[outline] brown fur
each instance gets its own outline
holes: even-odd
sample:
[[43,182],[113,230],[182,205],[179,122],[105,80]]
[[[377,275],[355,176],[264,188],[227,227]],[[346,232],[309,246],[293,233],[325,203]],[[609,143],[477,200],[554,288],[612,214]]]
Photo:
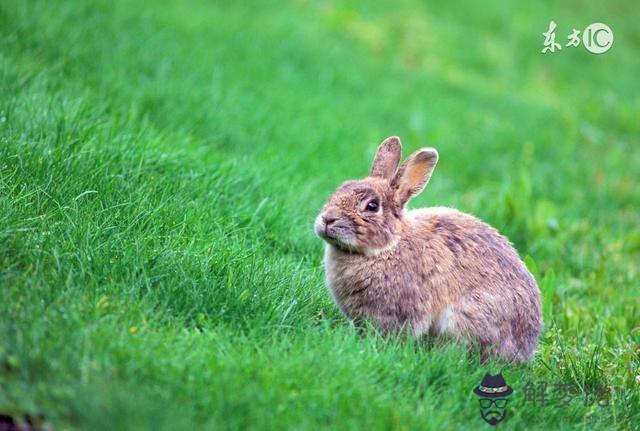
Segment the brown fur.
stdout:
[[[434,149],[424,148],[409,156],[397,172],[389,167],[389,160],[399,163],[401,150],[399,138],[388,138],[381,146],[371,171],[377,175],[362,180],[345,182],[333,195],[316,221],[315,232],[326,241],[325,264],[327,282],[336,303],[345,315],[356,322],[367,320],[372,322],[384,333],[396,332],[408,326],[416,337],[428,333],[440,336],[449,336],[479,344],[484,353],[518,361],[530,360],[535,350],[542,325],[539,288],[511,244],[493,228],[474,217],[449,208],[433,208],[405,211],[404,207],[409,199],[419,193],[427,183],[437,162],[438,154]],[[374,211],[368,206],[371,201],[379,202],[378,210]]]

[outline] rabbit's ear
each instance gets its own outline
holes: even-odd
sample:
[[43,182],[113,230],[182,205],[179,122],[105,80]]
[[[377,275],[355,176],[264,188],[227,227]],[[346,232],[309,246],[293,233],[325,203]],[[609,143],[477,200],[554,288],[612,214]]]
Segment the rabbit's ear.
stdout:
[[384,140],[378,149],[371,168],[371,176],[376,177],[391,179],[396,171],[401,157],[401,143],[399,137],[393,136]]
[[395,194],[395,200],[399,207],[403,208],[410,199],[421,192],[428,182],[435,167],[438,160],[438,152],[433,148],[423,148],[410,155],[404,162],[397,172],[392,181],[392,187],[396,189]]

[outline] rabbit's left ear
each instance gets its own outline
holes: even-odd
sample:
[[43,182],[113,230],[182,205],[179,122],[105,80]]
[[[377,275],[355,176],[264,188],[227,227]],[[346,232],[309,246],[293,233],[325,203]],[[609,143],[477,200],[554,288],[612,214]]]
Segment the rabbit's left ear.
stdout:
[[391,185],[396,189],[395,194],[395,199],[398,206],[402,209],[410,199],[420,193],[427,184],[436,165],[438,160],[438,152],[433,148],[424,148],[417,151],[407,158],[402,165],[393,178]]
[[370,176],[382,178],[391,179],[396,171],[401,157],[401,143],[399,137],[393,136],[384,140],[378,149],[372,165]]

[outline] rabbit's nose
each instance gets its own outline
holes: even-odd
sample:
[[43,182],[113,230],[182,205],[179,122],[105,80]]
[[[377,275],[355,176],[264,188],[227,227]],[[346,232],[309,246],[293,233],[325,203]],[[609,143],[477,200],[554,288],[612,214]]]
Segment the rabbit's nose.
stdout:
[[336,221],[337,219],[334,217],[323,216],[323,220],[325,224],[326,225],[328,226],[329,225]]
[[334,212],[330,211],[327,211],[322,217],[325,224],[327,226],[333,223],[338,219],[338,215]]

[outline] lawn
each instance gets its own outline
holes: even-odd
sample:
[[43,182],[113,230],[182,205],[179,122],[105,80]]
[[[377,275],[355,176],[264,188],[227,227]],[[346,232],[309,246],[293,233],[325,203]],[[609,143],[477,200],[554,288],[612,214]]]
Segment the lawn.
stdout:
[[[454,0],[433,6],[417,1],[340,3],[335,1],[247,2],[109,0],[86,1],[2,0],[0,14],[0,413],[55,429],[485,429],[473,390],[484,374],[502,372],[513,391],[503,429],[639,429],[640,417],[640,48],[640,9],[632,2],[534,2],[525,4]],[[439,340],[384,339],[371,328],[359,334],[335,307],[322,279],[322,242],[313,235],[312,222],[329,195],[343,180],[365,176],[378,143],[390,134],[401,136],[406,154],[422,146],[436,146],[441,158],[428,188],[411,206],[445,205],[476,214],[509,236],[538,281],[543,294],[545,328],[536,357],[530,364],[480,363],[478,355]],[[552,19],[558,24],[557,37],[563,46],[570,31],[601,20],[615,32],[615,45],[604,55],[592,55],[581,46],[542,55],[543,35]]]

